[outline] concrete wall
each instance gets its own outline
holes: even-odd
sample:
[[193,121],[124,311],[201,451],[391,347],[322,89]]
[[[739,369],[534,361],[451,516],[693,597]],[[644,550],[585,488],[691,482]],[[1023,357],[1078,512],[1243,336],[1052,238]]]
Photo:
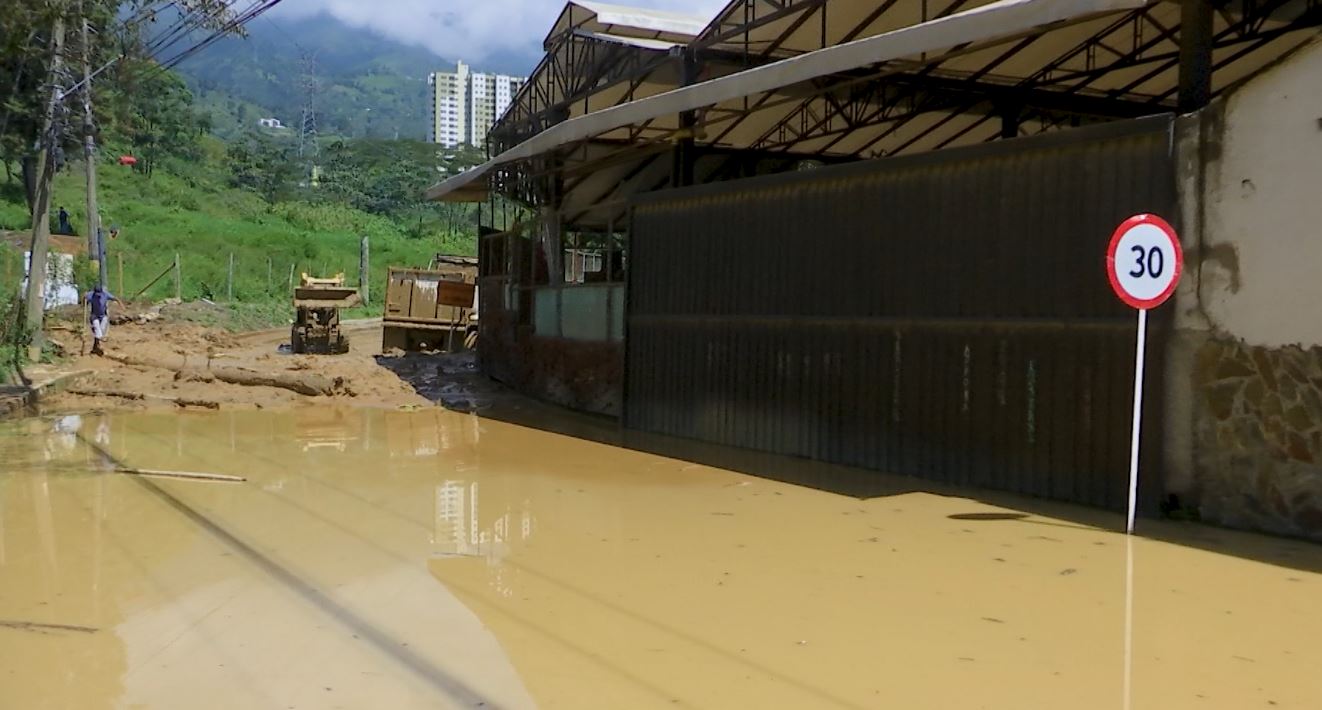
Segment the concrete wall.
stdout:
[[1300,343],[1322,344],[1322,187],[1322,44],[1315,43],[1239,89],[1225,102],[1220,155],[1208,164],[1206,194],[1208,220],[1204,232],[1204,306],[1216,326],[1252,345],[1274,347]]
[[1167,353],[1166,472],[1167,485],[1206,520],[1222,524],[1322,539],[1322,319],[1322,43],[1312,43],[1244,84],[1199,114],[1181,119],[1176,137],[1182,205],[1182,232],[1188,257],[1187,276],[1177,295],[1175,327]]
[[622,341],[587,341],[537,335],[530,325],[519,325],[513,311],[490,309],[483,312],[479,342],[479,360],[484,373],[525,394],[574,410],[619,417],[622,407],[623,363],[624,350]]

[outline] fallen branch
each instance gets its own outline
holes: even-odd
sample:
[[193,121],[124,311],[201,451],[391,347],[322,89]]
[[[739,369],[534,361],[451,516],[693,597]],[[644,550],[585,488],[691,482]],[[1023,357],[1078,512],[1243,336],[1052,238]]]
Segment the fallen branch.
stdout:
[[144,401],[148,400],[169,402],[181,407],[191,407],[211,409],[215,410],[220,408],[220,404],[214,401],[190,399],[111,390],[101,390],[67,389],[68,394],[89,397],[104,397],[122,399],[133,401]]
[[116,473],[141,476],[170,478],[237,483],[246,482],[247,478],[221,474],[160,470],[142,469],[121,467],[114,469]]
[[130,366],[170,370],[177,372],[186,368],[186,361],[183,357],[166,359],[156,358],[133,357],[111,353],[105,353],[104,358]]
[[66,392],[73,395],[89,397],[105,397],[125,399],[135,401],[146,399],[146,395],[138,393],[111,391],[75,389],[71,388],[66,390]]
[[335,380],[311,373],[262,373],[246,369],[222,368],[211,370],[217,379],[224,382],[248,386],[259,386],[281,388],[309,396],[333,396],[343,389],[343,381],[337,378]]
[[91,627],[76,625],[18,621],[0,620],[0,628],[6,628],[43,634],[47,634],[53,631],[68,631],[91,634],[96,633],[99,629]]
[[206,400],[199,400],[184,398],[165,398],[170,400],[178,406],[186,408],[188,407],[201,408],[213,410],[219,410],[221,405],[217,402]]
[[[216,368],[207,370],[218,380],[228,383],[247,386],[280,388],[308,396],[333,396],[344,391],[343,379],[337,378],[333,379],[307,372],[291,373],[266,373],[240,368]],[[198,368],[189,368],[185,358],[169,359],[141,358],[107,354],[108,358],[126,365],[169,370],[177,373]]]

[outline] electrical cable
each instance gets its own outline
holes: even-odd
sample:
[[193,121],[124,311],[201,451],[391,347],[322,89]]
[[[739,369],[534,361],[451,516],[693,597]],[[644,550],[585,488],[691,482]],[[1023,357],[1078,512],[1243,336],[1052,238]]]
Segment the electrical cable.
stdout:
[[213,32],[201,41],[166,60],[160,61],[161,67],[166,70],[175,68],[182,62],[202,51],[217,42],[232,34],[235,30],[245,26],[255,19],[279,4],[283,0],[255,0],[247,9]]

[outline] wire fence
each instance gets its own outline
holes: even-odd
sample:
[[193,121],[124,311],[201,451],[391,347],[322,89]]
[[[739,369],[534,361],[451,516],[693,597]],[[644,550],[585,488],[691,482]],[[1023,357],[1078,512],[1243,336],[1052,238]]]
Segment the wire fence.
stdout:
[[[347,286],[361,287],[360,260],[340,256],[320,259],[258,258],[236,254],[142,253],[127,250],[110,254],[104,269],[107,288],[122,301],[146,304],[177,298],[183,301],[203,300],[218,304],[248,304],[257,308],[247,318],[263,318],[267,306],[287,308],[296,286],[304,273],[322,278],[342,275]],[[26,254],[21,247],[0,242],[0,385],[12,379],[23,361],[30,338],[25,322]],[[47,310],[78,306],[86,292],[98,281],[98,265],[83,256],[51,251],[44,291]],[[383,288],[386,270],[384,266],[371,274],[376,288]]]
[[215,302],[249,302],[283,300],[291,297],[303,274],[321,277],[343,276],[347,285],[358,285],[360,280],[359,262],[346,259],[304,260],[244,258],[234,254],[202,256],[185,254],[111,254],[107,260],[107,286],[116,296],[129,301],[158,301],[171,298],[186,300],[204,299]]

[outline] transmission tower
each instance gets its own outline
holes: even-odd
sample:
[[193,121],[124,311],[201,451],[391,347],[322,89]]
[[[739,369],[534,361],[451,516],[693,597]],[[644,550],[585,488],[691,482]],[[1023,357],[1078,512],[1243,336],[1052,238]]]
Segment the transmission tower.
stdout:
[[314,101],[318,88],[315,55],[305,50],[301,53],[301,86],[303,93],[303,104],[300,125],[299,148],[299,156],[305,160],[307,172],[311,176],[314,163],[318,154],[317,125]]

